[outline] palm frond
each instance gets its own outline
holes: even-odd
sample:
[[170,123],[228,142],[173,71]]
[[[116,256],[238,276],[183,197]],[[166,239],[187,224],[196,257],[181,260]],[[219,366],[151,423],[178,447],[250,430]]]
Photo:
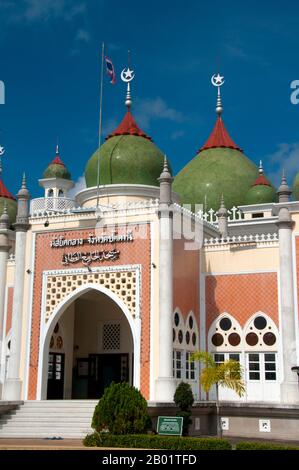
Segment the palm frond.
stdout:
[[192,360],[196,360],[202,363],[207,367],[217,367],[217,365],[214,360],[211,354],[205,351],[198,351],[191,354],[191,358]]
[[200,380],[202,387],[206,393],[209,391],[213,385],[217,384],[223,387],[232,389],[241,397],[245,392],[245,385],[242,376],[242,368],[239,362],[234,360],[228,360],[219,364],[215,363],[212,355],[205,351],[199,351],[191,354],[191,360],[196,360],[204,364],[205,367],[201,370]]

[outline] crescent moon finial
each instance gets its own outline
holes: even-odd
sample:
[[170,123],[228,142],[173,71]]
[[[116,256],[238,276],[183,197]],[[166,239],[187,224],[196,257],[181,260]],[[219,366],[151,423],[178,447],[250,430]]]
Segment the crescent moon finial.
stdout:
[[211,78],[211,81],[212,85],[218,88],[217,99],[216,108],[216,112],[218,115],[220,117],[222,113],[223,109],[221,97],[220,87],[225,83],[224,76],[221,76],[218,72],[217,76],[215,73]]
[[123,69],[121,73],[121,80],[126,83],[127,83],[127,90],[125,104],[129,110],[132,104],[132,101],[130,87],[130,82],[134,79],[135,75],[134,70],[131,70],[128,65],[128,67]]

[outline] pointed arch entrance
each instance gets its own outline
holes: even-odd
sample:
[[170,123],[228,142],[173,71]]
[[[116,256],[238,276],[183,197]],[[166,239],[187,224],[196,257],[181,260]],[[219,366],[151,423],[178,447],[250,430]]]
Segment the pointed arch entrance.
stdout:
[[113,381],[127,381],[139,389],[140,383],[140,318],[134,318],[126,305],[117,295],[101,285],[91,284],[84,284],[71,293],[56,307],[41,333],[40,340],[40,348],[37,399],[72,399],[99,398],[106,386]]

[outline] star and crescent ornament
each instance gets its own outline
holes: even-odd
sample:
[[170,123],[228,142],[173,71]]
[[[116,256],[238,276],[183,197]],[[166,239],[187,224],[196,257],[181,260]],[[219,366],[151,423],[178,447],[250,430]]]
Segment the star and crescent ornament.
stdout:
[[223,85],[225,81],[224,78],[224,76],[221,76],[218,72],[217,76],[215,73],[211,78],[211,82],[213,86],[215,86],[219,87]]
[[0,145],[0,156],[4,155],[5,151],[5,148],[4,147]]
[[122,81],[127,82],[127,83],[134,79],[135,75],[134,70],[130,70],[129,66],[127,69],[123,69],[121,73],[121,77]]

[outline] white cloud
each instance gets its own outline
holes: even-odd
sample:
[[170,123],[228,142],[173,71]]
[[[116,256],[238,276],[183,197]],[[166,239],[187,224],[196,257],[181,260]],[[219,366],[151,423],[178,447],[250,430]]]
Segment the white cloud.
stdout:
[[72,0],[19,0],[18,2],[6,0],[0,2],[0,10],[5,16],[5,20],[8,22],[19,22],[24,21],[30,23],[41,21],[47,21],[60,18],[66,21],[70,21],[86,11],[86,3],[83,1],[74,6]]
[[75,186],[69,191],[68,196],[69,198],[74,199],[77,193],[82,190],[86,188],[85,176],[83,175],[79,177],[77,181],[75,182]]
[[174,131],[170,136],[171,141],[172,140],[176,140],[180,138],[185,135],[185,131],[181,130],[176,130],[178,131]]
[[136,118],[137,122],[140,126],[145,128],[149,128],[150,124],[153,119],[164,119],[169,120],[175,122],[180,122],[184,121],[184,117],[182,113],[173,108],[169,107],[165,101],[162,98],[159,97],[151,99],[152,98],[141,99],[137,99],[134,108],[134,115]]
[[117,128],[120,123],[116,118],[109,118],[103,122],[102,131],[102,141],[104,141],[105,137],[106,137]]
[[299,170],[299,142],[295,142],[290,144],[286,143],[281,143],[277,145],[277,150],[273,153],[263,158],[263,162],[266,173],[267,173],[267,165],[275,169],[268,173],[269,178],[274,185],[278,187],[280,183],[283,170],[284,170],[287,178],[288,183],[291,187],[293,179],[295,175]]
[[76,40],[81,41],[87,43],[89,43],[91,38],[90,33],[86,30],[84,29],[80,29],[77,31]]
[[228,43],[224,45],[224,48],[226,53],[230,58],[239,60],[245,62],[250,62],[255,63],[261,66],[266,66],[270,65],[268,61],[266,60],[261,56],[257,54],[250,52],[247,51],[244,46],[239,43],[235,44],[236,43]]

